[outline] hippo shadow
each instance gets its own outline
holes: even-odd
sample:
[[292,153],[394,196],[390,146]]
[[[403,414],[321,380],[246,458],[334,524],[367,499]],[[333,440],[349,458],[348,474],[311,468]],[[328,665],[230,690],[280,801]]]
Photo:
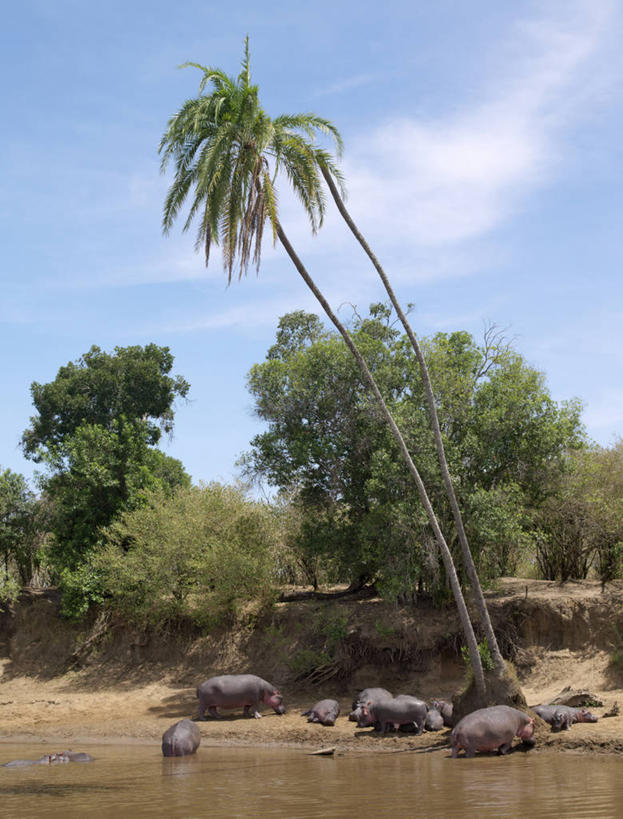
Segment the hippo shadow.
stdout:
[[192,698],[188,691],[179,692],[169,696],[160,701],[160,703],[149,707],[148,711],[156,715],[169,718],[197,718],[197,702],[193,689]]

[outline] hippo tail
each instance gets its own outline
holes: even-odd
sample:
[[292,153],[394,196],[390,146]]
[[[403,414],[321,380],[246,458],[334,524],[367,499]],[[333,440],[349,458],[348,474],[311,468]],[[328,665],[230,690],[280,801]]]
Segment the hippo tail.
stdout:
[[312,713],[312,709],[308,709],[307,711],[301,713],[301,716],[308,716]]

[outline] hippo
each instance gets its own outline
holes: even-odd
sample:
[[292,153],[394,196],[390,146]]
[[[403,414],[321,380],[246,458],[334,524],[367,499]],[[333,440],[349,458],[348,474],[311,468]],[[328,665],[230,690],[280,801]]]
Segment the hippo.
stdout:
[[318,702],[310,709],[302,713],[302,716],[308,716],[308,722],[317,722],[327,726],[333,726],[340,712],[340,708],[339,704],[336,700],[326,699]]
[[423,732],[424,724],[427,710],[426,705],[423,701],[410,695],[400,695],[395,698],[380,699],[374,702],[369,701],[361,708],[361,716],[358,722],[358,727],[368,727],[378,721],[382,735],[386,733],[388,725],[392,725],[397,731],[401,725],[410,724],[415,724],[415,733],[419,735]]
[[499,754],[505,754],[511,746],[514,736],[518,736],[525,744],[533,744],[533,734],[534,730],[533,719],[520,710],[504,705],[498,705],[477,710],[463,717],[453,729],[451,735],[452,757],[456,758],[460,750],[464,748],[466,757],[473,757],[476,751],[492,751],[497,750]]
[[162,752],[164,757],[183,756],[190,755],[195,753],[200,744],[201,736],[199,729],[195,723],[188,719],[182,719],[171,726],[165,731],[162,737]]
[[442,730],[444,726],[444,719],[440,711],[432,707],[428,709],[425,720],[425,729],[430,732]]
[[93,757],[87,753],[67,751],[63,751],[44,755],[36,760],[26,760],[20,759],[11,761],[2,765],[2,767],[23,767],[35,765],[44,765],[73,762],[89,762],[93,761]]
[[352,706],[352,710],[348,717],[349,721],[358,722],[361,715],[361,707],[369,701],[374,702],[379,699],[392,699],[393,695],[385,689],[381,688],[366,688],[359,692],[353,701]]
[[589,722],[593,723],[598,721],[598,717],[585,709],[561,705],[540,705],[532,707],[532,710],[547,723],[551,725],[553,731],[569,730],[572,725],[577,722]]
[[431,708],[435,709],[440,712],[443,718],[443,724],[447,727],[453,727],[453,704],[447,700],[441,699],[436,699],[431,701]]
[[205,720],[204,714],[206,707],[213,718],[223,718],[216,711],[217,706],[230,709],[244,706],[244,715],[248,717],[261,718],[258,708],[261,702],[271,706],[278,715],[284,714],[286,710],[283,704],[283,698],[279,691],[270,683],[255,675],[247,674],[245,675],[223,675],[210,678],[201,684],[197,689],[196,693],[199,700],[199,720]]

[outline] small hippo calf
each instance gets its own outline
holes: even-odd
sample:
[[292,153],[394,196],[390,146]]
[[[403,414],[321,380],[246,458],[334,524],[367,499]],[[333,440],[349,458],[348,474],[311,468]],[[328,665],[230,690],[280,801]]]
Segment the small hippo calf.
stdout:
[[431,701],[431,708],[438,710],[442,714],[444,726],[449,727],[453,727],[453,704],[447,700],[441,699],[435,699]]
[[547,723],[551,725],[553,731],[569,730],[572,725],[577,722],[588,722],[593,723],[598,721],[598,717],[585,709],[561,705],[540,705],[532,707],[532,710]]
[[380,699],[392,699],[393,695],[385,689],[381,688],[366,688],[359,692],[353,700],[351,712],[348,717],[349,721],[358,722],[361,715],[361,707],[370,701],[374,702]]
[[308,722],[312,723],[316,722],[326,726],[333,726],[340,712],[340,707],[338,701],[331,699],[326,699],[318,702],[310,709],[302,713],[302,716],[308,716]]
[[200,744],[201,736],[198,726],[189,719],[183,719],[169,727],[164,733],[162,737],[162,752],[165,757],[182,756],[190,755],[195,753]]
[[444,720],[442,714],[436,709],[432,707],[428,709],[425,720],[425,729],[430,732],[442,730],[444,726]]
[[255,675],[221,675],[207,680],[198,687],[196,693],[199,700],[199,720],[205,720],[204,712],[207,708],[213,718],[223,718],[216,711],[217,706],[229,709],[244,707],[244,716],[249,717],[260,718],[259,706],[262,702],[271,706],[278,715],[284,714],[286,709],[283,703],[283,698],[279,691],[270,683]]
[[499,705],[477,710],[465,716],[453,729],[451,735],[452,757],[457,757],[460,750],[464,748],[466,757],[473,757],[476,751],[492,751],[497,750],[499,754],[504,754],[511,748],[513,737],[518,736],[524,743],[533,744],[532,738],[534,730],[533,719],[518,709],[503,705]]
[[362,706],[362,712],[358,723],[358,727],[368,727],[378,722],[380,726],[381,733],[385,734],[388,726],[392,724],[397,731],[401,725],[411,724],[415,725],[415,734],[420,735],[423,731],[427,711],[426,704],[421,700],[410,695],[401,695],[391,699],[381,699],[374,702],[370,701]]

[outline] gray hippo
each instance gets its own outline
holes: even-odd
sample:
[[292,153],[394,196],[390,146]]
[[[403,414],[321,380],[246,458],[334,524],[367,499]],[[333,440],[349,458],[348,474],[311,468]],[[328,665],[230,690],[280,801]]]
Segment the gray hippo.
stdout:
[[432,707],[427,710],[424,727],[427,731],[432,732],[442,730],[444,726],[444,719],[440,711]]
[[25,767],[35,765],[46,765],[73,762],[90,762],[95,759],[89,754],[80,752],[73,752],[68,750],[44,755],[36,760],[26,760],[20,759],[11,761],[2,765],[2,767]]
[[441,699],[436,699],[431,701],[431,708],[433,708],[440,712],[443,718],[443,724],[447,727],[453,727],[453,704],[447,700]]
[[451,735],[452,757],[457,757],[460,750],[464,748],[466,757],[473,757],[476,751],[492,751],[497,750],[499,754],[505,754],[509,749],[515,736],[528,744],[533,744],[533,719],[520,710],[504,705],[499,705],[477,710],[463,717],[453,729]]
[[200,744],[201,736],[199,729],[195,723],[188,719],[182,719],[171,726],[165,731],[162,737],[162,752],[165,757],[182,756],[190,755],[195,753]]
[[308,716],[308,723],[317,722],[327,726],[333,726],[340,712],[340,707],[338,701],[331,699],[326,699],[318,702],[310,709],[302,713],[302,716]]
[[378,722],[382,734],[386,733],[388,725],[393,725],[396,731],[402,725],[415,724],[415,733],[419,735],[423,732],[424,724],[427,711],[426,704],[421,700],[410,695],[400,695],[391,699],[380,699],[374,702],[369,701],[361,708],[361,716],[358,722],[358,727],[367,727]]
[[540,705],[532,707],[532,710],[547,723],[551,725],[553,731],[569,730],[572,725],[577,722],[588,722],[593,723],[598,721],[598,717],[585,709],[561,705]]
[[245,716],[249,717],[260,718],[259,706],[262,702],[271,706],[276,713],[280,715],[285,714],[282,695],[272,684],[255,675],[222,675],[211,678],[202,683],[197,689],[196,693],[199,700],[199,720],[205,720],[204,712],[207,708],[213,718],[223,718],[216,711],[217,707],[231,709],[243,706]]
[[349,721],[358,722],[361,715],[361,707],[369,701],[374,702],[379,699],[392,699],[393,695],[385,689],[381,688],[366,688],[359,692],[353,701],[352,706],[352,710],[348,717]]

